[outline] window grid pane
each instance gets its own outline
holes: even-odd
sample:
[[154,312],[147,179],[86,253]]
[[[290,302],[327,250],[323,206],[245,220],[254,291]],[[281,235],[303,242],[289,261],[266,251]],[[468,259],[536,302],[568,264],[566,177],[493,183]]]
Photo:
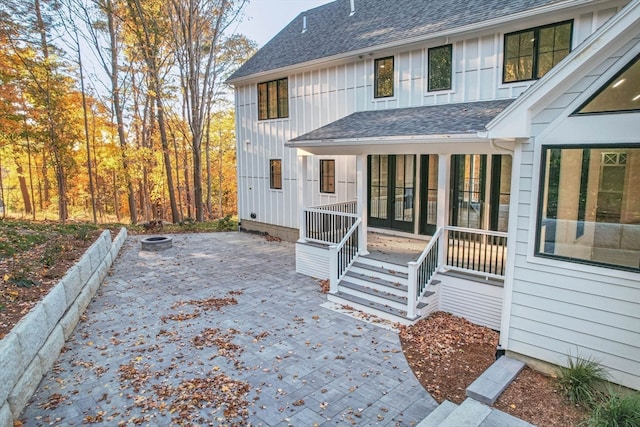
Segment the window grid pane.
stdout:
[[640,177],[640,146],[634,145],[623,147],[610,147],[576,146],[561,148],[543,148],[543,163],[545,170],[542,175],[536,250],[538,256],[554,257],[580,263],[609,265],[627,270],[640,271],[640,194],[634,189]]
[[270,189],[282,189],[282,181],[281,160],[279,159],[271,159],[270,162]]
[[390,97],[394,95],[394,57],[388,57],[375,60],[375,98],[386,97]]
[[287,118],[289,113],[288,106],[288,78],[259,83],[257,86],[258,92],[258,119],[261,120],[281,118]]
[[428,72],[428,91],[448,90],[451,89],[452,63],[452,45],[438,47],[429,49],[428,54],[429,59]]
[[569,54],[571,47],[572,21],[541,27],[539,27],[505,35],[504,48],[503,82],[507,83],[512,82],[523,81],[540,78]]
[[320,160],[320,192],[325,193],[335,193],[335,160]]

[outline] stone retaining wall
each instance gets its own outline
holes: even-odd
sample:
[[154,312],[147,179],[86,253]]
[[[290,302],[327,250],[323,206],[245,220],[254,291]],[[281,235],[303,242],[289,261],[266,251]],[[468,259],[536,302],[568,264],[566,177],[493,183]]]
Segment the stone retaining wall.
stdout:
[[9,427],[13,425],[13,420],[18,418],[44,376],[52,367],[66,341],[71,335],[80,318],[98,289],[127,237],[127,230],[122,228],[112,243],[110,231],[105,230],[84,254],[78,263],[71,268],[60,281],[0,342],[0,427]]

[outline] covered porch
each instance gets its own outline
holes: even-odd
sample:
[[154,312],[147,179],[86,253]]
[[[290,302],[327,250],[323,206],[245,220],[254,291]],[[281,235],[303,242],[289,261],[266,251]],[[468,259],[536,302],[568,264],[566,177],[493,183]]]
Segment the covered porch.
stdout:
[[[502,285],[506,273],[508,212],[511,175],[511,146],[484,139],[480,135],[485,125],[509,103],[504,101],[358,113],[291,141],[289,146],[298,148],[298,177],[307,177],[312,155],[330,155],[351,156],[355,161],[355,199],[315,205],[307,180],[299,179],[298,184],[300,234],[296,252],[297,272],[331,281],[329,299],[369,311],[393,311],[392,320],[409,323],[435,310],[457,311],[446,305],[475,307],[470,311],[489,311],[490,315],[478,315],[477,322],[499,330],[502,299]],[[474,314],[458,313],[470,319]],[[443,117],[451,120],[443,124]]]

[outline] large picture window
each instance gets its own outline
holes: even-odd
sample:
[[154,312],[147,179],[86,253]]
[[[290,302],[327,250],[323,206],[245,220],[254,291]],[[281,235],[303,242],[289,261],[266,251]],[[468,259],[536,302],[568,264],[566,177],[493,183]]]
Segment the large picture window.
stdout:
[[433,91],[450,90],[452,86],[452,44],[442,46],[428,49],[428,91]]
[[270,189],[282,189],[282,168],[280,159],[270,159]]
[[593,114],[640,111],[640,55],[633,60],[583,105],[578,109],[577,114]]
[[320,160],[320,192],[325,193],[335,193],[335,160]]
[[386,57],[386,58],[375,59],[375,92],[374,94],[375,98],[390,97],[394,95],[394,57]]
[[504,57],[503,82],[507,83],[537,79],[542,77],[554,66],[570,53],[573,21],[566,21],[561,23],[529,29],[505,35],[504,46]]
[[624,146],[585,146],[543,147],[542,155],[541,196],[539,207],[536,244],[536,255],[561,258],[584,263],[612,265],[623,269],[640,270],[640,193],[637,186],[640,181],[640,145]]
[[258,84],[258,119],[261,120],[281,118],[287,118],[289,114],[288,107],[288,78],[275,80]]

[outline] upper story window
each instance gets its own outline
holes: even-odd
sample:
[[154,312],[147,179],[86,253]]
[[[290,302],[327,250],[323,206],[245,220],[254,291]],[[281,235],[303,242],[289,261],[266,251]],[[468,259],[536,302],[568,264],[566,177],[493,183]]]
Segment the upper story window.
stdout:
[[525,30],[505,35],[504,48],[504,59],[503,82],[507,83],[537,79],[542,77],[554,66],[570,53],[571,47],[572,28],[573,20]]
[[622,145],[606,145],[544,146],[542,150],[541,198],[539,202],[536,244],[536,255],[561,259],[586,264],[602,264],[628,270],[640,271],[640,201],[636,185],[640,179],[640,146],[636,144]]
[[270,189],[282,189],[282,163],[281,159],[270,159]]
[[282,118],[287,118],[289,113],[288,108],[288,78],[282,78],[284,79],[275,80],[258,84],[258,119],[260,120]]
[[452,87],[452,44],[427,49],[428,51],[428,91],[450,90]]
[[577,114],[609,113],[618,112],[627,112],[640,110],[640,55],[635,58],[620,72],[605,85],[592,97],[582,106],[578,109]]
[[375,59],[375,69],[374,98],[391,97],[394,95],[394,57],[386,57],[386,58]]
[[320,192],[325,193],[335,193],[335,160],[320,160]]

